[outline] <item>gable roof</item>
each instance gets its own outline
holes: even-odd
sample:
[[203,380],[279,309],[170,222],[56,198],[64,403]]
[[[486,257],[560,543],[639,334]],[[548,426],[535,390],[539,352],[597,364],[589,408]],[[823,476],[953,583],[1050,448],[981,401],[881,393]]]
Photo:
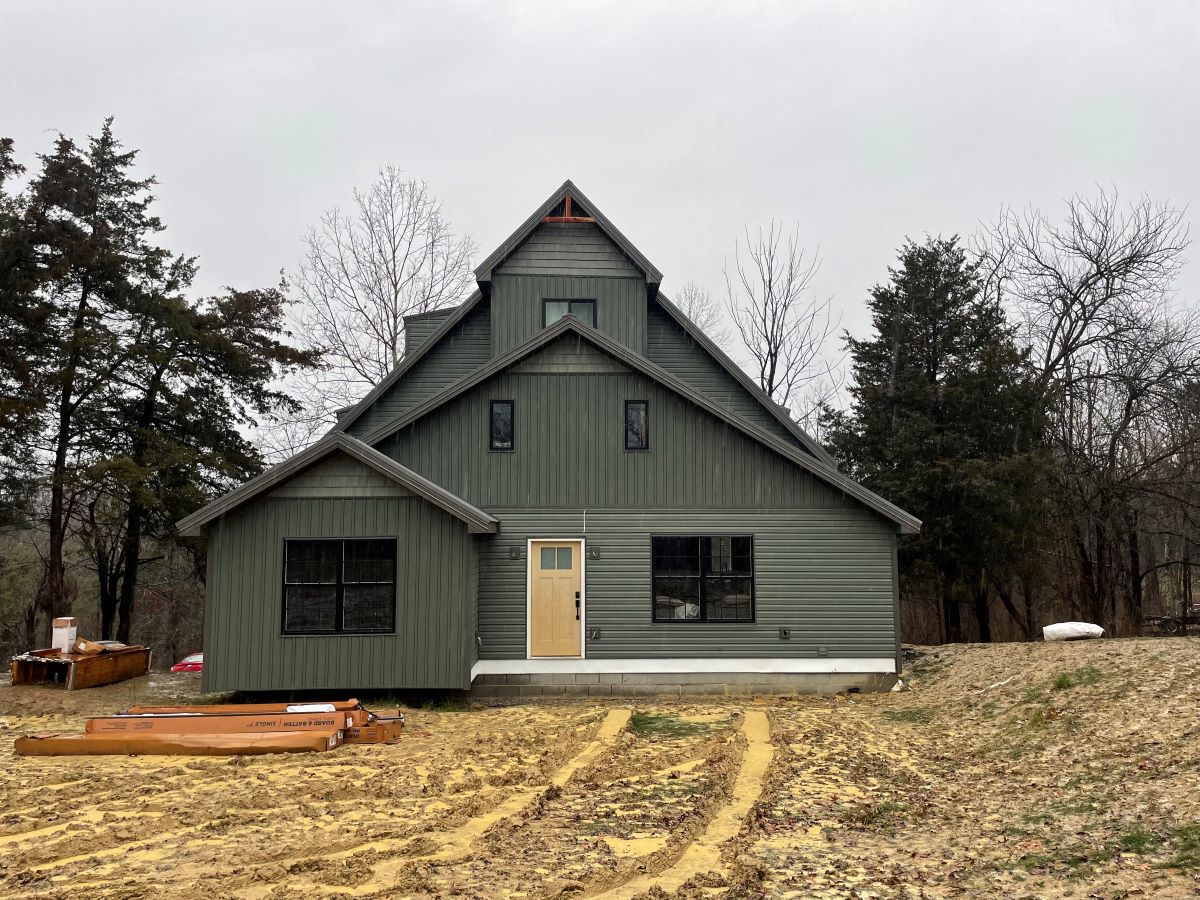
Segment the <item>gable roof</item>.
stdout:
[[308,466],[336,452],[343,452],[464,522],[471,533],[496,533],[499,527],[498,520],[461,498],[353,437],[342,433],[331,433],[304,451],[263,473],[179,521],[177,525],[180,535],[198,535],[203,526],[285,481]]
[[747,436],[803,468],[815,476],[852,497],[899,526],[905,533],[914,533],[920,530],[920,520],[877,495],[823,461],[777,437],[712,401],[682,380],[572,316],[566,316],[521,344],[456,382],[434,396],[415,406],[402,416],[365,435],[365,442],[376,444],[542,348],[567,333],[575,333],[623,363],[683,397]]
[[449,314],[437,329],[420,343],[413,352],[405,355],[397,366],[357,403],[345,410],[338,410],[338,420],[329,433],[343,432],[356,421],[397,381],[420,360],[473,309],[479,304],[483,297],[481,290],[476,290],[465,302],[449,310]]
[[691,338],[705,350],[811,453],[831,467],[837,467],[833,457],[797,424],[786,410],[776,403],[693,322],[663,294],[659,293],[654,300]]
[[475,270],[476,280],[481,284],[490,283],[496,268],[528,238],[569,194],[586,208],[595,224],[633,263],[643,274],[650,288],[655,290],[662,279],[661,273],[600,211],[572,182],[568,179],[520,226],[490,255]]

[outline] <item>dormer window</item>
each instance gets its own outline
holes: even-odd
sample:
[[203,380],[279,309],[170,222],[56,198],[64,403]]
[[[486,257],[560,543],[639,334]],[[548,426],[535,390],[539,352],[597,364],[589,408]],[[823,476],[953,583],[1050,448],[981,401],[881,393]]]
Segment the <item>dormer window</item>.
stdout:
[[543,307],[544,327],[548,327],[567,315],[573,315],[582,322],[592,327],[596,327],[595,301],[590,299],[581,300],[545,299]]

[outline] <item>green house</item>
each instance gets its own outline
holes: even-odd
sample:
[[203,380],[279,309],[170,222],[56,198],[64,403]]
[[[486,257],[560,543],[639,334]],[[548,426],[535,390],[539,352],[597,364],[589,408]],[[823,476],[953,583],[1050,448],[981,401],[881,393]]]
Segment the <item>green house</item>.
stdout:
[[889,687],[899,669],[896,535],[917,530],[920,521],[838,472],[829,456],[659,291],[661,274],[569,180],[476,269],[478,291],[460,306],[408,318],[404,360],[319,442],[178,523],[182,533],[208,537],[205,684],[207,690],[471,689],[484,694],[793,691]]

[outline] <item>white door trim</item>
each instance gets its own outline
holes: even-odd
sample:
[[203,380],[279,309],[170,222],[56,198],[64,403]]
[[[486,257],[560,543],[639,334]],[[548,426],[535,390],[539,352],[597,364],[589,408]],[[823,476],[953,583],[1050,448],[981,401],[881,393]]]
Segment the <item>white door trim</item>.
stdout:
[[581,571],[580,606],[580,655],[576,657],[538,657],[535,659],[557,660],[580,660],[586,658],[586,539],[582,537],[527,537],[526,548],[527,565],[526,570],[526,660],[535,660],[531,653],[532,605],[532,546],[533,542],[573,543],[578,545]]

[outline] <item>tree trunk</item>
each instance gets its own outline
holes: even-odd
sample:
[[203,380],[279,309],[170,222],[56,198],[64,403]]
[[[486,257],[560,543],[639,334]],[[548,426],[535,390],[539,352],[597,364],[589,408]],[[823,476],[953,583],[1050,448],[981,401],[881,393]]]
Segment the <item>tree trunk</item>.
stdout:
[[1127,602],[1127,612],[1130,624],[1134,634],[1142,617],[1143,604],[1142,581],[1142,567],[1138,528],[1138,515],[1136,510],[1127,509],[1125,515],[1129,564],[1129,572]]
[[975,605],[980,643],[992,643],[992,634],[990,624],[990,599],[989,592],[982,569],[978,576],[975,594]]
[[143,503],[134,495],[129,505],[124,545],[124,570],[118,602],[118,615],[117,640],[123,643],[130,643],[131,622],[140,561],[140,545],[143,511]]
[[960,611],[957,599],[954,595],[951,586],[947,583],[943,584],[942,606],[944,629],[944,643],[962,643],[961,619]]

